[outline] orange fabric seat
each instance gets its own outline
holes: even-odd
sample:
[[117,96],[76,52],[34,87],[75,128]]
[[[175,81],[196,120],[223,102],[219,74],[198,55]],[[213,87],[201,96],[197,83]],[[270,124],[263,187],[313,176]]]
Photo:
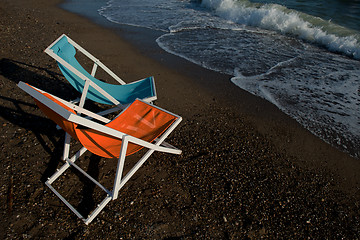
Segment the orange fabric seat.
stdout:
[[[119,115],[119,116],[109,123],[106,126],[140,139],[151,142],[159,136],[176,120],[176,117],[141,101],[137,100]],[[119,156],[122,141],[120,139],[113,137],[92,129],[85,129],[77,128],[76,131],[79,141],[90,151],[100,156],[108,158],[118,158]],[[129,143],[126,155],[130,155],[140,150],[142,147],[133,143]]]
[[[150,142],[154,141],[159,136],[177,119],[177,117],[136,99],[130,106],[123,111],[120,115],[110,122],[105,125],[106,126],[131,136]],[[75,139],[80,141],[83,146],[94,154],[107,158],[119,158],[122,140],[93,129],[83,128],[80,126],[63,118],[52,110],[35,99],[36,103],[43,112],[51,119],[68,133]],[[130,155],[140,150],[143,147],[133,143],[129,143],[126,155]],[[60,102],[47,93],[42,93],[42,94],[72,113],[76,115],[76,112]]]

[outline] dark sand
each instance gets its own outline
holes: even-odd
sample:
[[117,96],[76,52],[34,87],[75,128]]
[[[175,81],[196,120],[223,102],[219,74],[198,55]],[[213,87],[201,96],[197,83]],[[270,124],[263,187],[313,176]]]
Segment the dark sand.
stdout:
[[[1,135],[1,202],[0,239],[240,239],[306,239],[357,239],[360,235],[359,207],[360,201],[360,161],[340,152],[312,135],[269,103],[234,87],[226,76],[205,70],[165,53],[155,46],[145,52],[124,40],[114,31],[97,26],[86,19],[57,8],[58,0],[2,0],[0,8],[0,63],[1,109],[0,113]],[[66,99],[78,96],[60,74],[56,63],[42,51],[62,33],[67,34],[128,82],[151,75],[155,76],[158,98],[156,104],[182,116],[184,120],[169,138],[169,142],[183,150],[182,156],[155,153],[122,190],[118,199],[109,203],[99,216],[88,226],[76,217],[43,183],[60,166],[64,132],[55,130],[55,125],[40,112],[31,98],[15,86],[21,80]],[[58,182],[62,191],[82,212],[87,213],[98,203],[103,195],[101,190],[86,181],[73,171]],[[80,161],[87,171],[107,186],[111,186],[115,163],[87,153]],[[137,155],[128,159],[131,164]]]

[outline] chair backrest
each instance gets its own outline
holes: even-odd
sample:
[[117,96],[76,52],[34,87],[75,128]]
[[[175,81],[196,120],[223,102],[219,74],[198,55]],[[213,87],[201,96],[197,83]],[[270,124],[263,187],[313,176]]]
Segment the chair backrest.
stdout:
[[[75,47],[68,41],[67,36],[64,36],[57,41],[50,49],[61,58],[80,72],[105,91],[112,96],[122,104],[127,104],[133,102],[137,98],[143,99],[153,95],[155,90],[150,88],[154,87],[148,83],[152,81],[152,77],[148,77],[145,81],[139,81],[124,85],[115,85],[104,82],[97,79],[86,71],[77,60],[75,56],[77,51]],[[83,79],[60,63],[58,61],[58,66],[65,77],[69,82],[78,92],[82,93],[84,88],[85,82]],[[86,97],[91,100],[97,102],[104,104],[113,105],[113,103],[94,88],[90,86],[87,93]]]
[[[132,104],[127,107],[118,117],[105,125],[105,126],[148,142],[152,142],[171,126],[179,117],[156,107],[152,105],[136,99]],[[119,158],[122,140],[105,133],[96,129],[87,128],[75,123],[64,117],[57,111],[47,106],[40,98],[36,98],[36,96],[32,95],[40,109],[52,120],[61,127],[75,139],[81,142],[84,147],[93,153],[100,156],[108,158]],[[27,85],[34,89],[47,99],[54,103],[62,109],[69,112],[69,114],[76,114],[76,112],[46,92],[42,92],[30,85]],[[142,146],[133,143],[129,143],[126,155],[132,154],[142,149]]]

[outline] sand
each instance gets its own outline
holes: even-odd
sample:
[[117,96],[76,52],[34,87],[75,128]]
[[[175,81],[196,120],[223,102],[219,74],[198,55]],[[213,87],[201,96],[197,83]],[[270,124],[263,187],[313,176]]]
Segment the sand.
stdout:
[[[0,238],[5,239],[243,239],[275,238],[298,239],[310,238],[315,239],[337,238],[354,239],[360,235],[359,212],[360,161],[330,146],[311,134],[271,104],[233,86],[227,76],[206,70],[164,52],[154,44],[146,50],[140,48],[133,42],[124,39],[119,31],[99,26],[84,18],[57,8],[58,0],[3,0],[0,10],[0,31],[1,151],[0,156],[3,173],[0,178],[1,184],[1,205]],[[184,120],[169,138],[169,142],[184,151],[180,156],[176,155],[155,153],[121,191],[118,199],[109,203],[102,213],[88,226],[76,217],[43,183],[60,166],[63,144],[63,132],[56,129],[54,124],[41,113],[30,97],[15,85],[21,80],[66,99],[72,99],[79,96],[63,78],[54,60],[42,51],[62,33],[66,34],[92,53],[127,82],[154,75],[158,96],[157,105],[182,116]],[[101,190],[89,183],[72,170],[56,186],[84,213],[88,213],[103,197]],[[79,162],[93,176],[110,188],[116,162],[100,158],[88,153]],[[129,167],[138,155],[129,158]]]

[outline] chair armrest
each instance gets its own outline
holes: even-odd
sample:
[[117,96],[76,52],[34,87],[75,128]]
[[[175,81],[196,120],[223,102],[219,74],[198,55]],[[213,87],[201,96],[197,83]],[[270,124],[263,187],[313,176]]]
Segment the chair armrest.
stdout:
[[161,152],[168,153],[177,154],[181,154],[182,151],[172,146],[173,147],[170,147],[160,146],[161,143],[157,144],[150,143],[141,139],[128,135],[126,135],[126,137],[129,141],[130,142],[134,143],[147,148],[150,149]]

